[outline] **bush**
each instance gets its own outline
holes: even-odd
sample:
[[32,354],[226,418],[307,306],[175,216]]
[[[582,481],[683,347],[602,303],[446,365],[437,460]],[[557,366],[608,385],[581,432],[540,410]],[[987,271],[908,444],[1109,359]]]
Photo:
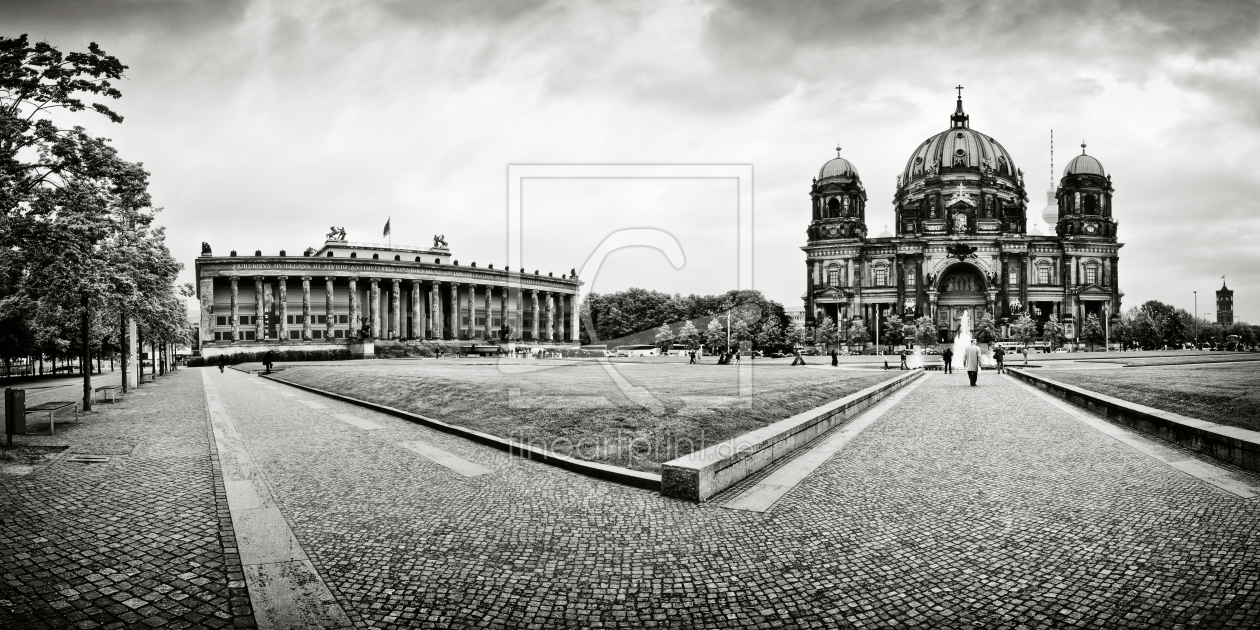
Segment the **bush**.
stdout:
[[[325,350],[302,351],[290,350],[273,351],[273,362],[346,360],[351,359],[351,354],[348,348],[336,348]],[[267,351],[260,352],[248,352],[226,355],[226,362],[230,365],[262,361]],[[197,367],[218,365],[219,356],[207,358],[203,357],[192,357],[188,359],[186,367]]]

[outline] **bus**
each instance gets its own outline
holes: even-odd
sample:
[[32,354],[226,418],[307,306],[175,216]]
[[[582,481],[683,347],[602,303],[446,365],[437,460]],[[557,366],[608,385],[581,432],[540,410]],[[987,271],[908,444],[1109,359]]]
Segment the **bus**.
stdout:
[[659,356],[660,352],[658,347],[654,345],[641,344],[639,345],[626,345],[617,347],[615,356],[620,357],[631,357],[654,356]]

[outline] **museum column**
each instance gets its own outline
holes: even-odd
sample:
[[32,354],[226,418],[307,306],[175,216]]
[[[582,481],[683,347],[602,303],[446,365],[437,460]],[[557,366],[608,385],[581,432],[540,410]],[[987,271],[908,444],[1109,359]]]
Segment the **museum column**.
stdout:
[[428,295],[429,315],[427,338],[434,339],[440,339],[442,318],[441,316],[440,293],[439,282],[435,280],[430,282]]
[[548,291],[544,293],[543,303],[545,328],[544,332],[546,341],[554,341],[554,322],[553,293]]
[[393,279],[392,284],[391,307],[390,339],[401,339],[401,279]]
[[575,291],[570,301],[571,317],[571,325],[570,329],[571,341],[576,343],[580,343],[580,327],[579,302],[578,295]]
[[277,300],[279,305],[277,339],[282,343],[288,340],[287,307],[287,276],[277,276]]
[[531,336],[533,341],[538,341],[540,336],[539,298],[537,290],[531,290]]
[[565,341],[565,324],[564,320],[565,310],[564,306],[565,296],[563,293],[557,293],[556,295],[557,311],[556,322],[557,324],[556,339],[560,341]]
[[380,296],[379,278],[371,278],[369,294],[370,336],[373,340],[380,338],[382,331],[381,327]]
[[264,306],[263,283],[263,276],[255,276],[255,341],[261,341],[265,340],[265,332],[264,327],[265,321]]
[[357,277],[348,277],[348,292],[349,296],[348,311],[348,321],[349,323],[347,335],[347,339],[355,339],[357,334],[361,329],[361,325],[358,321],[358,310]]
[[476,282],[470,282],[469,287],[469,339],[476,339]]
[[232,276],[230,279],[230,322],[232,329],[231,333],[233,342],[239,341],[239,316],[238,293],[238,277]]
[[328,276],[325,279],[325,288],[326,292],[325,307],[326,322],[325,327],[325,340],[329,341],[333,340],[335,336],[334,329],[336,322],[334,303],[334,277]]
[[200,280],[201,324],[199,333],[201,345],[203,348],[206,343],[214,341],[214,282],[213,277],[205,277]]
[[508,307],[510,291],[510,287],[505,285],[501,287],[500,304],[501,327],[508,327],[509,334],[500,334],[502,340],[507,341],[510,337],[510,331],[516,328],[509,321],[509,307]]
[[458,340],[461,326],[459,304],[459,283],[450,282],[450,320],[448,328],[451,339]]
[[302,337],[303,341],[311,341],[311,323],[310,300],[310,283],[311,277],[302,277],[303,322]]
[[415,339],[424,339],[424,323],[425,319],[420,300],[421,294],[421,283],[417,280],[412,280],[411,297],[410,338]]
[[493,285],[486,284],[485,303],[485,332],[484,336],[488,340],[492,339],[496,337],[493,332]]

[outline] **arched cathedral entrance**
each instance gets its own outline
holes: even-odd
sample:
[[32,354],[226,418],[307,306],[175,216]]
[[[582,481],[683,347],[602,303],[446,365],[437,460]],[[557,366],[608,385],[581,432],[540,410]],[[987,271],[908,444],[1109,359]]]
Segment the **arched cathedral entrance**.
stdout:
[[939,293],[937,315],[937,325],[945,330],[943,342],[952,342],[958,332],[962,315],[967,312],[973,328],[975,323],[985,314],[987,305],[985,280],[979,270],[971,264],[955,264],[949,268],[939,280],[938,289]]

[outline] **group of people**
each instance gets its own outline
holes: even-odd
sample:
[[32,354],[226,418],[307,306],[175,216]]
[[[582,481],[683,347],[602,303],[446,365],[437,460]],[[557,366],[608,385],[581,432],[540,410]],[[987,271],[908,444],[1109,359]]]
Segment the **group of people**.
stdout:
[[[972,339],[970,343],[963,351],[963,366],[968,375],[970,386],[976,386],[980,367],[980,349],[975,339]],[[954,353],[952,347],[947,346],[942,353],[944,373],[949,374],[953,373],[952,361]],[[997,374],[1005,373],[1004,361],[1005,351],[1001,346],[994,348],[993,357],[996,362]]]

